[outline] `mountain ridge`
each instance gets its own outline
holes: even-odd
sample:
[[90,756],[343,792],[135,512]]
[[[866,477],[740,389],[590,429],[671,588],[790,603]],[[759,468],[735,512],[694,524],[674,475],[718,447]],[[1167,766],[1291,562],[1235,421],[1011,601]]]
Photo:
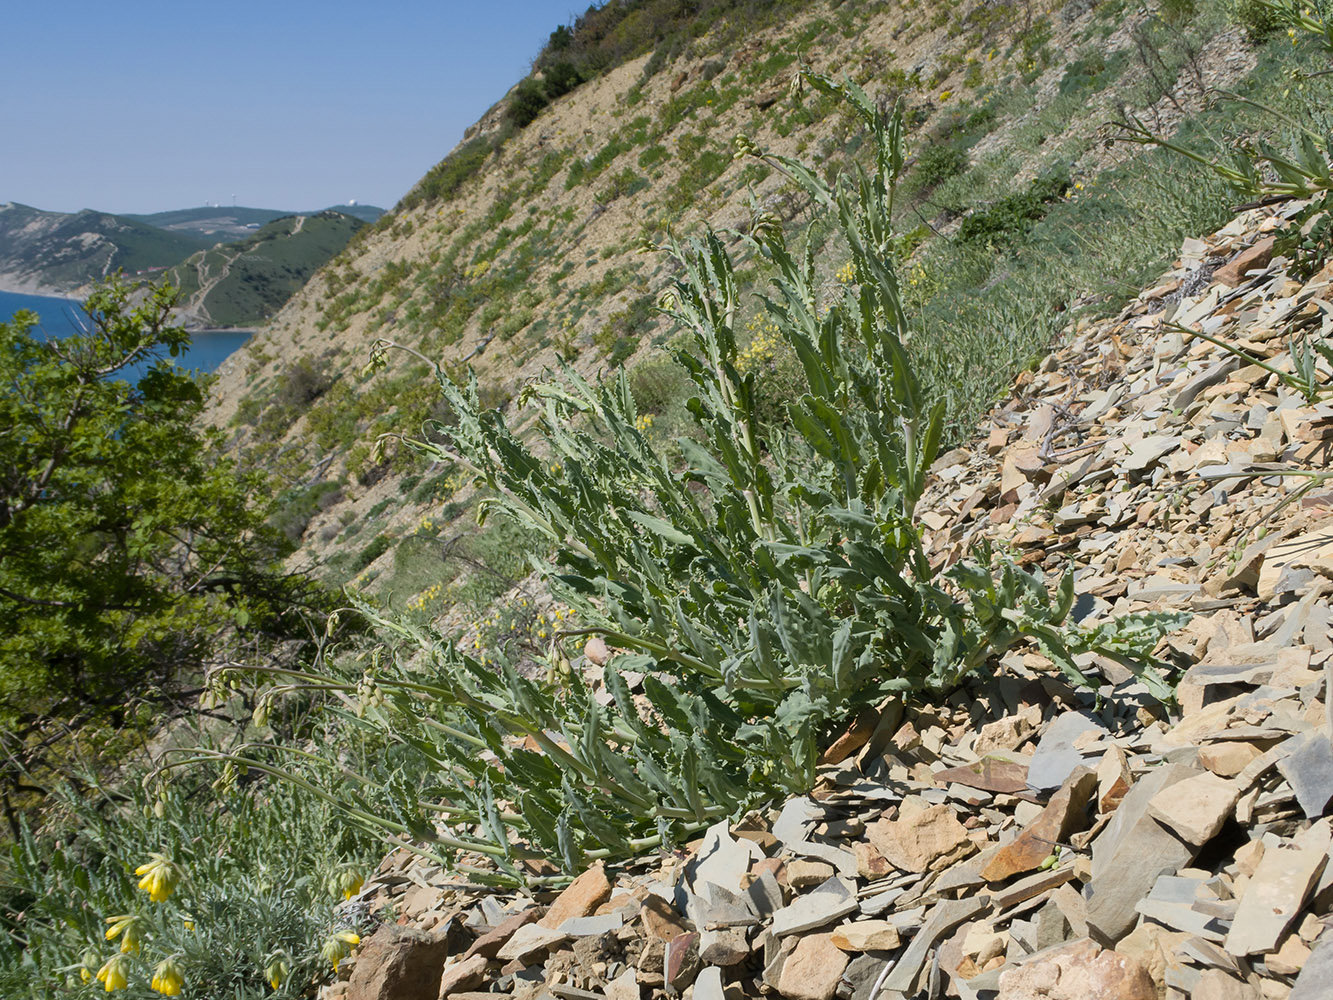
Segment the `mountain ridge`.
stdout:
[[[345,206],[303,213],[266,209],[205,207],[142,215],[110,213],[88,208],[74,213],[52,212],[15,202],[0,203],[0,289],[23,293],[78,297],[86,295],[94,282],[122,270],[132,278],[155,280],[169,269],[183,267],[187,259],[232,243],[252,240],[262,228],[282,218],[323,218],[333,211],[357,223],[340,227],[341,242],[282,253],[286,263],[298,258],[300,281],[292,281],[291,272],[256,276],[267,287],[285,287],[290,295],[318,266],[339,250],[361,225],[378,219],[384,211],[374,206]],[[251,325],[263,321],[281,303],[263,294],[247,305],[226,310],[230,325]],[[190,325],[224,325],[211,322],[208,309],[187,295],[180,316]]]

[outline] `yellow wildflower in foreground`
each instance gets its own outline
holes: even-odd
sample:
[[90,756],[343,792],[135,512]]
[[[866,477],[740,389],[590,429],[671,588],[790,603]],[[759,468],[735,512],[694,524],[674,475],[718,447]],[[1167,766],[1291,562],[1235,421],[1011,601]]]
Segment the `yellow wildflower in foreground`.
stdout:
[[180,867],[163,855],[156,853],[150,853],[152,860],[135,869],[135,874],[142,876],[137,886],[149,893],[150,900],[154,902],[163,902],[169,897],[180,880],[181,874]]
[[97,973],[96,980],[104,983],[106,992],[111,992],[115,990],[125,988],[128,984],[126,969],[128,961],[124,954],[117,954],[106,961]]
[[156,967],[150,983],[151,988],[155,991],[168,996],[179,996],[184,982],[184,978],[173,956],[162,961]]
[[359,935],[352,931],[339,931],[330,935],[321,948],[321,956],[331,963],[335,973],[341,960],[349,955],[354,947],[360,943]]
[[140,918],[136,915],[120,915],[107,918],[108,928],[104,937],[109,941],[121,937],[121,953],[126,954],[138,952],[140,943],[139,922]]

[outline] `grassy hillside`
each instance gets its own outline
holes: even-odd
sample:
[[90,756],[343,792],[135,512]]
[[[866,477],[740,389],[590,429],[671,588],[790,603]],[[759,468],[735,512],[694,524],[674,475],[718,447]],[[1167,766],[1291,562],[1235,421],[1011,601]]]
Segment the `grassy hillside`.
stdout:
[[72,214],[49,212],[14,203],[0,205],[0,276],[10,286],[69,291],[122,269],[133,276],[169,266],[208,244],[208,240],[191,234],[170,232],[132,218],[88,210]]
[[[1227,218],[1234,196],[1203,167],[1114,139],[1109,120],[1129,113],[1163,133],[1194,137],[1255,129],[1266,121],[1253,107],[1215,101],[1216,87],[1285,103],[1296,115],[1322,115],[1319,79],[1292,91],[1288,71],[1304,57],[1285,40],[1248,33],[1219,6],[1174,2],[1157,9],[1110,1],[1099,4],[756,3],[711,5],[713,21],[650,20],[655,4],[619,5],[620,22],[594,18],[555,35],[534,68],[400,204],[338,255],[223,371],[210,416],[253,458],[291,478],[288,529],[303,540],[303,556],[337,582],[352,579],[399,606],[457,615],[526,570],[505,562],[507,528],[470,529],[466,518],[476,498],[459,473],[397,446],[396,435],[418,436],[429,419],[448,418],[419,359],[396,353],[385,372],[362,374],[373,341],[390,338],[457,372],[471,366],[491,400],[510,399],[527,379],[562,363],[590,375],[625,367],[657,441],[670,442],[684,396],[684,375],[660,351],[673,337],[654,307],[672,272],[661,256],[636,251],[704,224],[745,231],[757,211],[797,234],[813,219],[808,201],[789,178],[760,161],[733,156],[738,133],[775,152],[834,166],[870,155],[858,128],[832,98],[787,86],[797,65],[851,77],[880,102],[901,102],[907,125],[908,169],[895,212],[899,261],[914,332],[909,344],[927,392],[947,403],[947,435],[956,440],[1021,367],[1038,363],[1065,325],[1112,310],[1178,252],[1181,240]],[[742,314],[736,326],[766,393],[780,400],[802,390],[797,365],[767,343],[741,237],[725,239],[741,255]],[[845,251],[816,226],[816,268],[825,287],[837,288]]]
[[250,236],[197,253],[168,271],[167,280],[181,289],[181,310],[196,326],[241,327],[259,324],[270,318],[321,267],[343,248],[364,223],[359,219],[332,210],[309,216],[288,216],[268,223]]

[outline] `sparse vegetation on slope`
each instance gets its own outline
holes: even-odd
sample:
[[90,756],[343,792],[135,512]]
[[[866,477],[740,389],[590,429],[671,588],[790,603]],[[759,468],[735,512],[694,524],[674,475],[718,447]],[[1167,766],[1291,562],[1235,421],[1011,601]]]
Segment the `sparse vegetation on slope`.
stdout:
[[[818,68],[845,67],[880,100],[903,98],[910,156],[899,206],[904,292],[922,319],[909,343],[928,394],[947,400],[947,434],[961,434],[1013,371],[1037,358],[1074,309],[1108,309],[1190,232],[1216,221],[1229,206],[1226,189],[1196,173],[1103,141],[1117,102],[1160,121],[1213,128],[1238,112],[1232,106],[1201,119],[1208,84],[1233,80],[1257,59],[1256,86],[1274,88],[1291,46],[1248,49],[1216,8],[1170,17],[1104,4],[1090,10],[959,7],[924,21],[915,6],[772,6],[773,25],[728,48],[726,27],[690,40],[652,75],[649,55],[607,65],[570,95],[557,100],[527,129],[514,131],[500,106],[397,207],[331,263],[223,379],[224,401],[216,411],[256,453],[279,457],[294,477],[316,463],[346,488],[344,502],[311,519],[305,546],[313,556],[330,550],[364,494],[372,507],[395,476],[439,475],[389,440],[387,450],[373,447],[380,435],[415,435],[439,403],[400,361],[373,378],[357,375],[368,341],[385,335],[451,367],[465,360],[478,370],[485,391],[504,399],[548,365],[570,360],[583,372],[636,363],[668,337],[644,290],[668,278],[662,262],[632,252],[644,241],[703,217],[743,225],[751,194],[792,228],[811,220],[805,196],[763,162],[733,160],[731,138],[741,130],[785,153],[809,152],[831,170],[868,152],[850,122],[826,95],[787,93],[797,54]],[[334,390],[302,409],[279,400],[281,370],[304,355],[346,372]],[[427,508],[397,499],[389,513],[401,538]],[[369,569],[377,587],[391,584],[388,561]],[[754,272],[742,259],[738,279],[746,287]],[[342,580],[342,558],[328,570]]]
[[[1222,80],[1257,98],[1287,89],[1292,120],[1326,126],[1329,88],[1309,48],[1282,38],[1253,47],[1216,12],[1175,3],[1159,12],[1105,2],[1098,7],[808,5],[731,53],[704,35],[645,77],[651,55],[604,68],[515,130],[498,108],[477,132],[485,155],[396,212],[332,262],[231,367],[213,413],[246,459],[287,478],[286,504],[273,523],[339,582],[349,581],[357,608],[387,632],[383,647],[330,640],[304,669],[212,673],[208,701],[228,698],[235,740],[170,754],[162,824],[135,825],[126,843],[163,854],[143,874],[153,894],[196,866],[211,888],[235,880],[234,901],[264,891],[243,874],[265,869],[262,855],[226,852],[231,827],[172,826],[172,811],[206,801],[197,766],[218,765],[222,787],[252,788],[256,842],[289,849],[273,819],[303,805],[320,824],[341,809],[351,858],[369,831],[436,856],[473,880],[541,883],[539,853],[565,870],[686,838],[701,824],[781,792],[806,791],[815,755],[849,710],[893,691],[942,691],[1027,635],[1078,685],[1080,651],[1125,660],[1160,699],[1171,679],[1140,665],[1175,616],[1081,628],[1068,619],[1074,595],[986,550],[949,568],[926,560],[914,508],[936,452],[968,433],[968,421],[1065,328],[1137,291],[1131,284],[1227,205],[1232,192],[1209,172],[1098,133],[1117,101],[1164,133],[1243,130],[1291,144],[1262,112],[1208,104],[1208,87]],[[126,852],[77,850],[116,859],[96,892],[79,883],[77,914],[62,912],[59,892],[77,878],[40,857],[69,827],[24,844],[8,912],[39,924],[43,984],[101,972],[108,987],[130,969],[142,994],[153,968],[106,947],[101,912],[129,896]],[[315,946],[333,963],[349,952],[357,927],[323,922],[310,887],[285,882],[296,906],[263,922],[285,953],[246,954],[241,974],[219,978],[216,947],[153,976],[160,983],[254,995],[270,968],[311,970],[278,983],[294,993],[313,984]],[[572,669],[571,656],[589,634],[604,640],[602,691]],[[850,112],[814,65],[847,72],[869,94]],[[377,373],[360,368],[377,337],[403,342]],[[155,944],[186,953],[192,939],[154,926]],[[647,241],[674,246],[673,254],[630,255]],[[492,515],[483,534],[460,527],[475,512]],[[621,670],[641,674],[645,698],[634,698]],[[189,805],[171,800],[171,776],[181,777]],[[922,174],[896,199],[890,182]],[[324,859],[291,849],[313,871]],[[233,724],[250,707],[255,729]],[[301,790],[291,800],[269,778]]]

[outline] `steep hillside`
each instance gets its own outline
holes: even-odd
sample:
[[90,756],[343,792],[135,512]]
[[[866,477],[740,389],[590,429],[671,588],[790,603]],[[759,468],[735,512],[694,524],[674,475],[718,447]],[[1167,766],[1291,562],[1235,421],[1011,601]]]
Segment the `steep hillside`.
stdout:
[[[394,436],[420,434],[424,420],[444,417],[422,358],[437,359],[455,373],[471,365],[492,400],[505,401],[530,377],[561,363],[590,374],[623,366],[659,440],[671,441],[673,408],[682,405],[681,371],[653,352],[671,338],[653,309],[669,273],[662,255],[637,253],[644,244],[713,227],[746,229],[755,205],[798,233],[812,216],[791,180],[755,159],[734,157],[733,137],[743,133],[768,150],[832,165],[868,153],[854,119],[830,97],[787,87],[797,64],[852,77],[878,100],[904,106],[911,163],[897,215],[906,298],[919,333],[910,344],[926,387],[949,405],[951,434],[970,427],[1016,371],[1042,355],[1075,310],[1109,313],[1175,254],[1183,236],[1215,226],[1229,215],[1231,195],[1201,168],[1112,139],[1106,122],[1124,113],[1164,133],[1249,128],[1243,107],[1211,105],[1217,86],[1276,99],[1289,84],[1282,45],[1249,41],[1216,5],[1169,4],[1160,10],[1127,4],[895,3],[753,4],[741,18],[713,20],[702,35],[666,35],[558,97],[524,103],[559,67],[519,84],[395,209],[331,262],[223,369],[209,416],[257,461],[272,465],[293,483],[284,525],[328,576],[375,590],[396,605],[437,613],[513,582],[526,568],[504,563],[503,525],[478,535],[462,518],[475,499],[455,469],[422,465]],[[800,388],[791,359],[777,356],[765,340],[752,288],[737,327],[766,391],[779,400]],[[843,252],[814,231],[815,262],[824,281],[834,287]],[[379,337],[419,352],[391,354],[388,369],[370,376],[361,371]]]
[[181,289],[181,314],[188,324],[200,327],[242,327],[261,323],[272,317],[309,278],[343,248],[365,222],[333,210],[310,215],[294,215],[273,220],[244,238],[198,252],[167,271],[167,280]]
[[170,232],[128,217],[88,210],[73,214],[50,212],[15,203],[0,204],[0,286],[13,291],[65,294],[119,270],[138,276],[174,264],[212,242],[194,234]]

